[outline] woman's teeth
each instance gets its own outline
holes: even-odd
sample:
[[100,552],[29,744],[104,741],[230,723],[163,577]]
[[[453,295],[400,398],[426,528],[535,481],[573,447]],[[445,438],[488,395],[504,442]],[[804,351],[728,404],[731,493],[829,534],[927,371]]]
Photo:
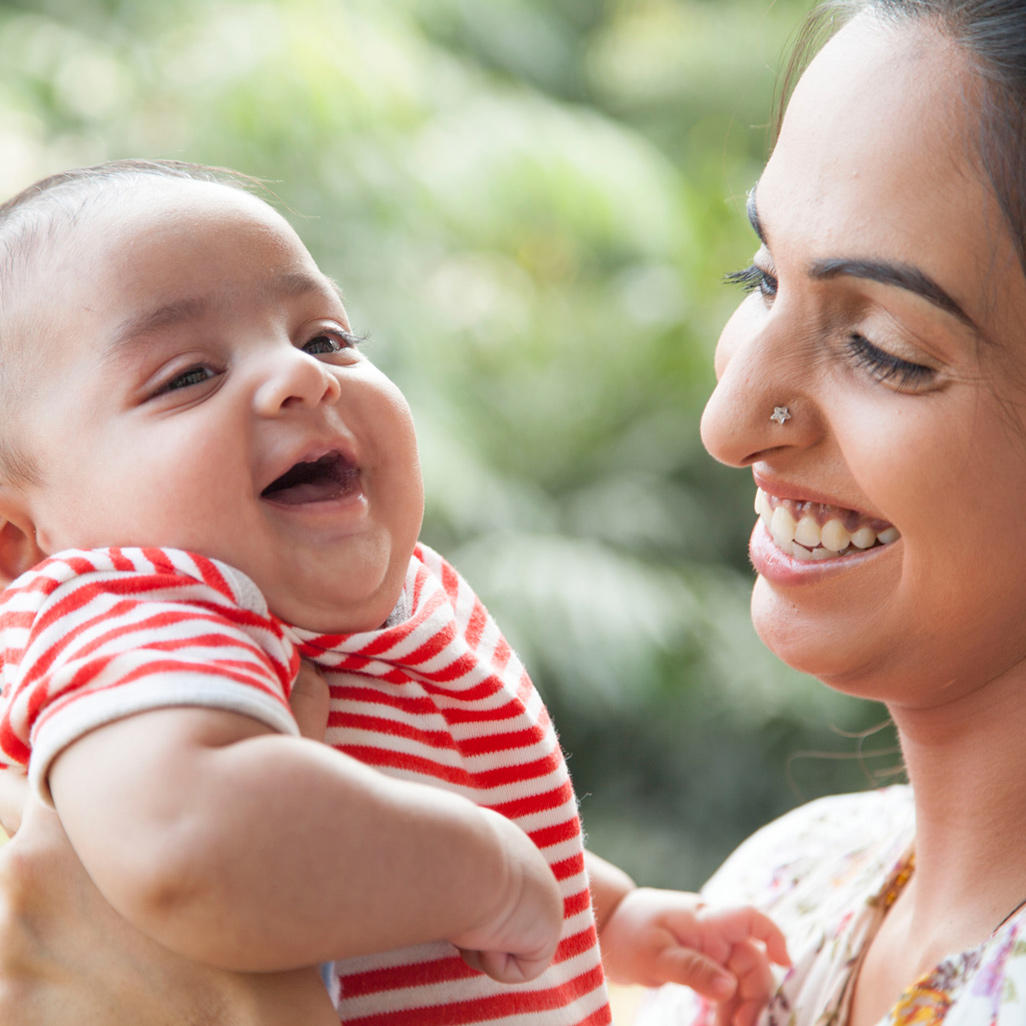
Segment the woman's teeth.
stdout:
[[794,558],[807,561],[829,559],[892,543],[900,537],[899,531],[891,525],[878,521],[868,523],[856,513],[820,504],[770,498],[761,488],[756,493],[755,509],[779,549]]

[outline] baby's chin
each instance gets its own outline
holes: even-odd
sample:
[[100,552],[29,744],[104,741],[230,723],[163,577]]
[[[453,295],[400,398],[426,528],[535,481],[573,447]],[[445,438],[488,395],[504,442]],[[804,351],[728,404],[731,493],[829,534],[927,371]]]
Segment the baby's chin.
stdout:
[[284,622],[300,628],[325,634],[350,634],[374,631],[385,625],[399,604],[402,594],[402,587],[387,589],[366,597],[344,596],[326,596],[322,593],[314,600],[304,601],[302,596],[295,595],[283,596],[273,593],[265,595],[270,612]]

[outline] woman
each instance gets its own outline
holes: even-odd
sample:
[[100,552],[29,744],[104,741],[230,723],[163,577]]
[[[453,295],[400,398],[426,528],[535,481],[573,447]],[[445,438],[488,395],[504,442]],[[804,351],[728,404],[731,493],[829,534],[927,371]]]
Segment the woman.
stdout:
[[[900,736],[911,787],[822,800],[790,814],[745,842],[708,885],[709,896],[759,904],[784,928],[794,964],[760,1022],[789,1025],[1026,1023],[1026,580],[1016,527],[1026,491],[1026,4],[1021,0],[861,0],[828,8],[844,23],[803,72],[789,103],[771,158],[750,195],[748,213],[760,246],[749,269],[730,276],[749,293],[723,331],[716,353],[718,384],[702,418],[702,440],[716,460],[752,471],[760,516],[751,539],[754,625],[764,642],[787,663],[844,692],[887,703]],[[712,1022],[700,1001],[677,987],[656,992],[640,1019],[646,1024]]]

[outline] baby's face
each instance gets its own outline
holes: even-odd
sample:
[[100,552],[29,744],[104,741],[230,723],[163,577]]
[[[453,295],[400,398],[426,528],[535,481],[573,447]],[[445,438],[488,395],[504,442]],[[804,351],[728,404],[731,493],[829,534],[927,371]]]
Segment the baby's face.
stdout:
[[411,413],[400,391],[356,348],[341,299],[286,221],[257,198],[220,185],[158,180],[129,187],[122,203],[94,205],[62,241],[61,256],[33,276],[19,299],[18,312],[35,316],[40,346],[28,359],[21,444],[35,458],[40,480],[21,487],[21,499],[44,551],[117,545],[162,545],[192,550],[226,561],[254,578],[274,613],[294,623],[326,632],[374,629],[389,615],[399,595],[422,516],[422,487]]

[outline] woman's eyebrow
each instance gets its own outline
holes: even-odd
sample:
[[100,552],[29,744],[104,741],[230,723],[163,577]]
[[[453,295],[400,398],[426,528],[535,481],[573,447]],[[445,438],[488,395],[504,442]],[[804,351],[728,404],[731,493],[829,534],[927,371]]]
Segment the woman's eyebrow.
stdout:
[[765,233],[758,214],[755,195],[757,186],[753,186],[749,191],[747,195],[746,206],[746,211],[748,219],[752,227],[760,242],[765,245],[767,244]]
[[830,258],[814,261],[809,272],[811,277],[821,280],[842,276],[849,276],[878,282],[900,288],[922,297],[936,307],[953,316],[977,333],[982,334],[976,324],[955,299],[935,281],[918,268],[904,263],[859,259]]
[[[906,290],[925,299],[939,309],[953,316],[983,338],[984,334],[964,309],[944,288],[919,268],[906,263],[853,258],[824,258],[813,262],[809,270],[810,277],[821,280],[842,276],[847,276],[874,281]],[[748,218],[754,231],[762,244],[767,245],[766,233],[759,216],[755,197],[756,186],[748,192],[746,208]]]

